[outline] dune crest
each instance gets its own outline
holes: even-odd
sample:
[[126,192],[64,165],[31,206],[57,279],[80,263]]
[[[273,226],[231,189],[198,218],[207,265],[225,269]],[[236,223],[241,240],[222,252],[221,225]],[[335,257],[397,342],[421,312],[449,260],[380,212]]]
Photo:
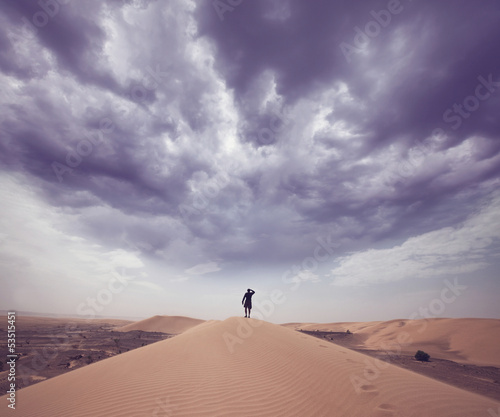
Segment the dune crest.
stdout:
[[179,334],[184,332],[187,330],[204,322],[204,320],[181,316],[167,316],[157,315],[150,318],[129,324],[115,329],[117,331],[125,332],[134,330],[138,330],[150,332],[158,332],[174,334]]
[[487,415],[489,409],[498,410],[500,402],[465,391],[385,363],[375,363],[372,358],[274,324],[256,320],[233,317],[223,321],[206,322],[175,337],[119,355],[23,389],[19,390],[17,412],[24,417],[45,416],[57,417],[134,416],[256,416],[265,417],[288,416],[322,416],[379,417],[396,416],[419,417],[423,416],[464,417]]

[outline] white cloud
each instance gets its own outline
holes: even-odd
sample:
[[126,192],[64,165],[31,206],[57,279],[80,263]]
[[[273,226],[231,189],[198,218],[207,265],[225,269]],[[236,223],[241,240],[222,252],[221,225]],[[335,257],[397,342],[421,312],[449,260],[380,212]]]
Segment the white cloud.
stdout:
[[147,288],[147,289],[155,291],[164,291],[164,288],[154,283],[147,281],[143,281],[134,280],[132,283],[141,287]]
[[220,266],[215,262],[208,262],[210,263],[199,264],[185,270],[184,272],[190,275],[203,275],[208,273],[215,272],[221,270]]
[[397,281],[405,279],[422,278],[445,275],[468,273],[480,270],[489,265],[488,256],[496,256],[492,245],[499,240],[500,220],[500,197],[497,197],[487,206],[471,217],[460,226],[443,228],[407,239],[403,244],[387,249],[371,249],[339,258],[339,266],[330,271],[333,278],[332,284],[339,286],[362,285]]
[[309,270],[303,270],[298,273],[298,274],[293,277],[292,277],[290,282],[298,283],[299,282],[311,282],[315,283],[321,281],[320,277],[316,274]]
[[103,282],[107,282],[116,270],[134,268],[137,274],[145,266],[137,253],[121,249],[109,250],[102,246],[79,236],[68,233],[70,227],[78,218],[50,206],[40,199],[35,192],[22,186],[22,181],[12,176],[3,175],[0,179],[0,191],[5,199],[0,208],[0,216],[10,220],[1,223],[1,234],[7,237],[0,244],[0,260],[5,273],[19,286],[25,285],[29,282],[38,282],[44,286],[48,284],[59,285],[65,281],[68,285],[100,286]]
[[144,266],[143,262],[139,259],[137,255],[126,251],[121,249],[112,251],[108,253],[111,263],[115,268],[140,268]]

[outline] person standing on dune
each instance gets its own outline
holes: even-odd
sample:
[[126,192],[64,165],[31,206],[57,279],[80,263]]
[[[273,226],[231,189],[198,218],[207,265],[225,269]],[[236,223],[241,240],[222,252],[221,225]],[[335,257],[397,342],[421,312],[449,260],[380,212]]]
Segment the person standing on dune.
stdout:
[[[250,313],[252,306],[252,300],[251,302],[252,297],[255,292],[255,291],[251,289],[247,289],[247,291],[244,295],[243,300],[242,298],[242,303],[244,307],[245,311],[245,317],[251,318],[250,317]],[[247,314],[247,308],[248,310],[248,317]]]

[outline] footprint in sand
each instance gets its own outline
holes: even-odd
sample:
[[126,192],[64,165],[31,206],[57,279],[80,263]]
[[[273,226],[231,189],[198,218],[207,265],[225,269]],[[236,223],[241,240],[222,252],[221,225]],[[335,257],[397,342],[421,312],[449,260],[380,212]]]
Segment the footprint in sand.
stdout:
[[360,387],[360,388],[363,392],[375,394],[378,394],[378,390],[376,386],[374,385],[369,384],[365,384]]
[[386,403],[381,403],[377,408],[381,410],[390,411],[395,411],[396,409],[396,407],[394,405]]
[[396,415],[396,407],[391,404],[385,403],[383,403],[376,407],[374,416],[379,417],[391,417]]
[[[365,384],[358,387],[358,391],[359,396],[357,400],[360,404],[366,404],[371,403],[379,394],[379,390],[378,392],[377,386],[370,384]],[[380,412],[385,413],[385,411],[378,410],[377,414],[370,414],[372,417],[385,417],[385,415],[379,416]]]

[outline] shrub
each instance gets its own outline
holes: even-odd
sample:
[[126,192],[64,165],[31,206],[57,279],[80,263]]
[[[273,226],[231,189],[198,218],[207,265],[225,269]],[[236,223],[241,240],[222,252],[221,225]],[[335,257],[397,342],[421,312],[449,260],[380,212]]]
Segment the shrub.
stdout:
[[415,355],[415,359],[419,361],[423,361],[425,362],[429,361],[430,357],[430,355],[423,351],[419,350],[418,350]]

